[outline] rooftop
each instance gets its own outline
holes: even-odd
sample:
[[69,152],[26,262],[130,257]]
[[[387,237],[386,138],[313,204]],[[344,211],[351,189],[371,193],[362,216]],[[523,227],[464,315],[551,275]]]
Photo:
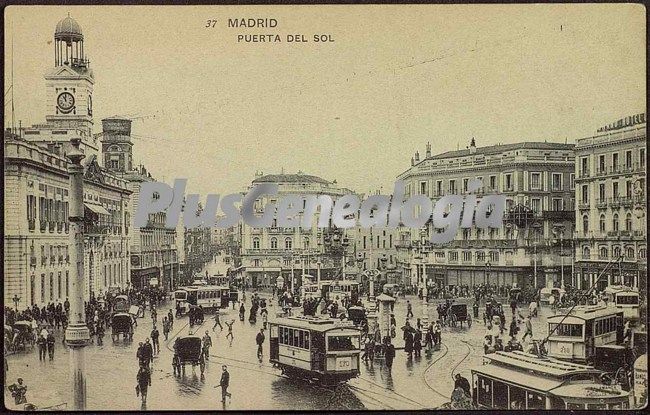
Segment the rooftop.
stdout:
[[467,156],[472,155],[492,155],[515,150],[527,149],[548,150],[572,150],[575,145],[573,144],[553,143],[545,142],[520,142],[522,143],[507,144],[503,144],[481,147],[477,147],[475,153],[471,153],[469,148],[466,149],[450,151],[429,157],[426,159],[442,159]]
[[262,176],[257,178],[253,180],[253,183],[310,183],[331,184],[333,183],[326,180],[316,176],[299,173],[297,174],[271,174]]

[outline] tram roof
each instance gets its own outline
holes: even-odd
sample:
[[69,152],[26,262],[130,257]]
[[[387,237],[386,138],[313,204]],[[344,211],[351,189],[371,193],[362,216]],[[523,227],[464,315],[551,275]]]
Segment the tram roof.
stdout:
[[591,373],[598,374],[602,372],[590,366],[563,361],[550,358],[540,358],[533,354],[516,351],[513,352],[498,352],[486,355],[484,357],[501,366],[507,366],[521,370],[532,371],[542,375],[548,376],[560,379],[577,374],[584,373]]
[[290,317],[279,317],[273,320],[271,323],[284,326],[324,332],[333,329],[350,329],[357,330],[352,322],[348,321],[341,321],[337,319],[325,318],[320,318],[305,316],[294,316]]
[[[616,315],[622,313],[621,310],[603,305],[596,305],[594,306],[576,306],[569,314],[569,316],[583,320],[591,320],[597,318]],[[547,318],[547,322],[555,322],[555,320],[561,320],[566,314],[567,310],[555,315]]]

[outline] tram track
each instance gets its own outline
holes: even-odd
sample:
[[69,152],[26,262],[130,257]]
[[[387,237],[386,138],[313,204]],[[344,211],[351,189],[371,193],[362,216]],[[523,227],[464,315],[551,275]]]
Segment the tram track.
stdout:
[[434,392],[440,396],[446,399],[450,399],[450,396],[444,394],[432,386],[429,382],[427,378],[427,374],[432,367],[439,361],[446,356],[449,350],[445,343],[442,343],[442,347],[444,347],[444,352],[433,361],[429,365],[422,373],[422,377],[426,385]]

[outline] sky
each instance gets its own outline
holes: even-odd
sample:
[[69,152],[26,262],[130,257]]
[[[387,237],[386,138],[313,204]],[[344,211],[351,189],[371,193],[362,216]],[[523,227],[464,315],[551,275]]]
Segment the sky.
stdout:
[[[133,121],[135,163],[143,163],[158,180],[172,183],[174,178],[187,178],[189,192],[226,194],[243,190],[254,178],[257,170],[265,174],[302,172],[317,175],[359,192],[390,191],[397,175],[409,168],[416,149],[424,156],[426,143],[431,141],[433,154],[468,146],[473,136],[478,146],[526,141],[571,142],[594,134],[598,127],[646,110],[645,8],[637,4],[521,5],[241,6],[12,6],[5,9],[5,93],[10,86],[13,51],[15,117],[23,126],[45,121],[45,74],[54,64],[54,28],[69,13],[83,28],[85,50],[95,75],[93,106],[96,133],[101,131],[101,118],[117,115],[142,118]],[[227,20],[237,18],[276,18],[275,28],[227,28]],[[280,34],[282,43],[238,43],[239,35]],[[303,34],[308,43],[286,43],[287,34]],[[313,34],[328,34],[335,42],[313,43]],[[5,94],[5,116],[10,119],[8,100],[12,94]],[[218,20],[211,28],[207,20]]]

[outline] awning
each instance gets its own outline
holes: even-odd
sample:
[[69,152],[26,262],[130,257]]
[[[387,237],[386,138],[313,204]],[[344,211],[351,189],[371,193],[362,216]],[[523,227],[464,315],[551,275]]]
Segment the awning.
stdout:
[[110,214],[103,206],[94,204],[86,203],[84,203],[84,206],[93,212],[97,214],[107,215],[111,215]]

